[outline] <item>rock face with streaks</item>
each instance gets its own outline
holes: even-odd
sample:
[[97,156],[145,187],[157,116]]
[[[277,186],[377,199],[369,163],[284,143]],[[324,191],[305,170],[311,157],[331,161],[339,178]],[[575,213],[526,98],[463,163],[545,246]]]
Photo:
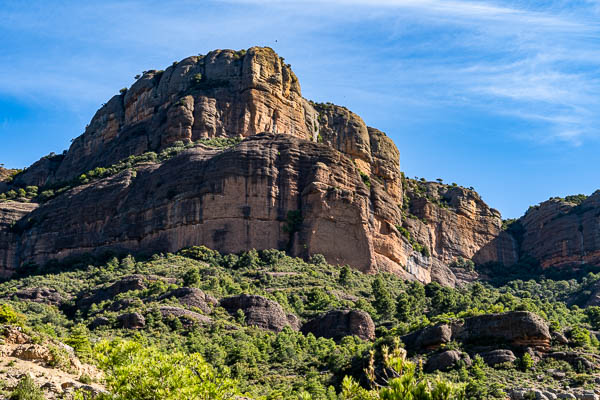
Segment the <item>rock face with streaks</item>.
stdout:
[[578,204],[567,200],[555,198],[542,203],[536,207],[532,207],[520,220],[523,230],[520,246],[521,252],[532,256],[539,261],[543,268],[576,266],[583,264],[600,265],[600,190],[596,192]]

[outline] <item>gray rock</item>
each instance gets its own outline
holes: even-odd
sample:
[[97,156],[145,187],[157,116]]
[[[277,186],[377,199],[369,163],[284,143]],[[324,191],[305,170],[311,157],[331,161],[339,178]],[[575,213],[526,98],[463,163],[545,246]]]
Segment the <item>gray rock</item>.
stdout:
[[493,367],[499,364],[510,362],[509,363],[515,362],[516,358],[514,354],[511,350],[502,349],[495,350],[480,354],[483,359],[488,365]]
[[287,315],[279,303],[261,296],[241,294],[243,295],[234,296],[222,299],[220,303],[222,307],[226,309],[229,313],[234,314],[239,310],[242,310],[245,316],[245,321],[247,325],[254,326],[264,329],[279,332],[286,326],[291,326]]
[[471,361],[468,355],[467,355],[455,350],[449,350],[441,353],[436,354],[430,357],[427,361],[424,368],[426,372],[442,371],[446,371],[453,368],[457,366],[462,359],[468,367],[471,363]]
[[129,313],[123,314],[117,317],[117,320],[121,326],[126,329],[139,329],[145,327],[145,318],[139,313],[135,312],[133,313]]
[[369,314],[361,310],[334,310],[310,320],[302,326],[301,330],[305,335],[311,333],[317,337],[324,337],[338,340],[346,336],[357,336],[362,339],[367,340],[373,340],[375,337],[375,326]]
[[175,298],[179,301],[179,303],[187,307],[194,307],[199,309],[204,313],[208,314],[212,312],[211,306],[218,304],[218,301],[213,297],[196,288],[188,287],[183,287],[171,291],[163,295],[158,298],[159,301],[164,299]]

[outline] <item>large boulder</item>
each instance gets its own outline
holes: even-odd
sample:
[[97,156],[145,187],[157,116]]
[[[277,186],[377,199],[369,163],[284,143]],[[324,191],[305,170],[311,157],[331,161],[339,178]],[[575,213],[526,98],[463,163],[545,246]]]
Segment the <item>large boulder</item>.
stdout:
[[222,299],[220,305],[230,313],[234,314],[241,309],[245,316],[245,321],[247,325],[256,326],[260,328],[277,332],[281,331],[284,327],[288,326],[294,329],[297,325],[296,319],[288,317],[279,303],[257,295],[249,295],[243,294]]
[[480,354],[483,359],[485,363],[492,367],[500,364],[507,363],[511,363],[515,361],[516,357],[512,351],[507,349],[499,349],[486,352]]
[[129,313],[123,314],[117,317],[117,320],[121,326],[126,329],[139,329],[145,327],[145,318],[139,313],[135,312],[133,313]]
[[467,366],[471,365],[471,360],[469,356],[456,350],[448,350],[443,352],[432,355],[427,361],[424,368],[425,372],[444,371],[449,370],[458,366],[461,361]]
[[438,349],[443,344],[449,343],[452,340],[453,332],[452,326],[448,324],[439,324],[434,326],[424,328],[411,333],[402,337],[401,339],[407,349],[412,351],[431,350]]
[[158,300],[173,298],[177,299],[179,303],[187,307],[199,308],[202,312],[207,314],[211,312],[211,306],[215,305],[219,302],[215,298],[205,293],[200,289],[189,287],[183,287],[171,291],[159,297]]
[[364,340],[373,340],[375,337],[375,326],[369,314],[360,310],[333,310],[310,320],[303,325],[301,329],[302,333],[306,334],[311,333],[317,337],[323,337],[338,340],[346,336],[356,336]]
[[542,318],[530,312],[521,311],[496,314],[488,314],[467,318],[462,322],[455,322],[448,324],[440,324],[418,330],[400,338],[407,349],[413,351],[425,351],[439,348],[444,344],[454,340],[475,347],[496,347],[500,345],[521,349],[530,348],[543,351],[549,350],[551,337],[548,325]]
[[464,325],[457,330],[456,338],[464,342],[475,345],[498,343],[502,343],[507,344],[513,347],[524,348],[531,348],[541,350],[548,350],[550,346],[551,337],[548,325],[542,318],[533,313],[525,311],[518,311],[499,314],[489,314],[477,316],[465,319]]

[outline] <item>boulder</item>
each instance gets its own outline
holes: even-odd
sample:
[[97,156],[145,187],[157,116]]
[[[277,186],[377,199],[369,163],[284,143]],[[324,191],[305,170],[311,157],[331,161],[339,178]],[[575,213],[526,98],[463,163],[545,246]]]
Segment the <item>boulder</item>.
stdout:
[[140,313],[135,312],[123,314],[117,317],[117,320],[121,326],[126,329],[139,329],[145,327],[145,319]]
[[375,326],[369,314],[361,310],[333,310],[310,320],[303,325],[301,329],[302,333],[306,334],[311,333],[317,337],[323,337],[338,340],[346,336],[356,336],[364,340],[373,340],[375,337]]
[[545,357],[551,358],[569,363],[572,367],[577,368],[580,366],[589,371],[594,369],[595,365],[591,361],[584,357],[580,353],[574,352],[553,352],[545,355]]
[[492,343],[503,343],[518,348],[524,348],[529,347],[539,350],[549,350],[551,337],[548,325],[542,318],[533,313],[525,311],[518,311],[499,314],[489,314],[477,316],[465,319],[464,325],[456,330],[456,338],[461,341],[470,344],[479,345]]
[[259,328],[278,332],[287,326],[294,328],[290,323],[288,317],[279,303],[261,296],[241,294],[243,295],[234,296],[222,299],[220,305],[230,313],[235,314],[238,310],[242,310],[245,316],[245,321],[247,325],[260,327]]
[[106,326],[110,325],[110,321],[108,318],[104,317],[101,316],[96,318],[90,323],[89,327],[93,330],[98,328],[102,326]]
[[469,356],[458,351],[454,350],[449,350],[439,353],[435,354],[430,357],[427,361],[424,368],[425,372],[446,371],[453,368],[457,366],[461,360],[468,366],[471,364],[471,360]]
[[23,332],[21,327],[8,325],[8,326],[3,327],[2,334],[4,338],[5,343],[10,344],[21,344],[30,343],[31,339],[28,335]]
[[530,348],[537,350],[545,351],[549,349],[551,339],[548,324],[540,317],[530,312],[519,311],[499,314],[488,314],[467,318],[462,322],[456,322],[448,324],[441,324],[421,329],[400,338],[409,351],[423,351],[441,348],[442,344],[452,341],[457,341],[475,347],[486,347],[504,345],[513,348],[523,349]]
[[415,351],[432,350],[440,348],[441,345],[449,342],[452,340],[453,332],[452,326],[447,324],[440,324],[433,326],[424,328],[401,337],[401,340],[408,350]]
[[214,297],[213,297],[196,288],[188,287],[183,287],[171,291],[163,295],[158,298],[159,301],[164,299],[175,298],[179,301],[179,303],[187,307],[192,307],[200,309],[203,313],[208,314],[212,312],[211,307],[219,303]]
[[137,274],[124,277],[107,287],[97,289],[79,299],[77,303],[78,308],[87,308],[93,304],[112,299],[119,294],[134,290],[141,290],[146,289],[146,278],[142,275]]
[[483,359],[485,363],[492,367],[493,367],[499,364],[507,363],[511,363],[515,361],[516,357],[511,350],[503,349],[499,349],[491,351],[480,354]]
[[21,300],[27,300],[39,303],[43,303],[57,306],[61,304],[64,300],[64,299],[57,290],[45,287],[36,287],[32,288],[24,288],[17,291],[14,295]]
[[159,310],[164,319],[170,317],[178,318],[182,322],[184,326],[189,326],[195,323],[207,324],[212,322],[211,318],[201,314],[188,310],[179,307],[165,306],[161,306]]

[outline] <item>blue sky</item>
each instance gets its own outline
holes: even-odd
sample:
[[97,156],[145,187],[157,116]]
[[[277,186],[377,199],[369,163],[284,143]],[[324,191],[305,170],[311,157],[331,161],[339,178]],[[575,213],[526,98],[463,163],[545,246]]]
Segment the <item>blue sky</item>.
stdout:
[[25,167],[49,152],[62,152],[84,129],[98,107],[121,88],[132,84],[135,75],[146,69],[161,69],[182,58],[218,48],[244,49],[256,45],[271,46],[290,63],[300,80],[304,96],[315,101],[329,101],[346,106],[363,117],[367,124],[381,129],[394,139],[401,152],[401,167],[409,175],[473,186],[491,206],[500,210],[505,217],[518,217],[531,205],[555,196],[599,190],[598,169],[600,146],[600,0],[541,1],[385,0],[278,1],[274,0],[187,1],[115,0],[92,1],[36,1],[2,0],[0,10],[0,162],[9,167]]

